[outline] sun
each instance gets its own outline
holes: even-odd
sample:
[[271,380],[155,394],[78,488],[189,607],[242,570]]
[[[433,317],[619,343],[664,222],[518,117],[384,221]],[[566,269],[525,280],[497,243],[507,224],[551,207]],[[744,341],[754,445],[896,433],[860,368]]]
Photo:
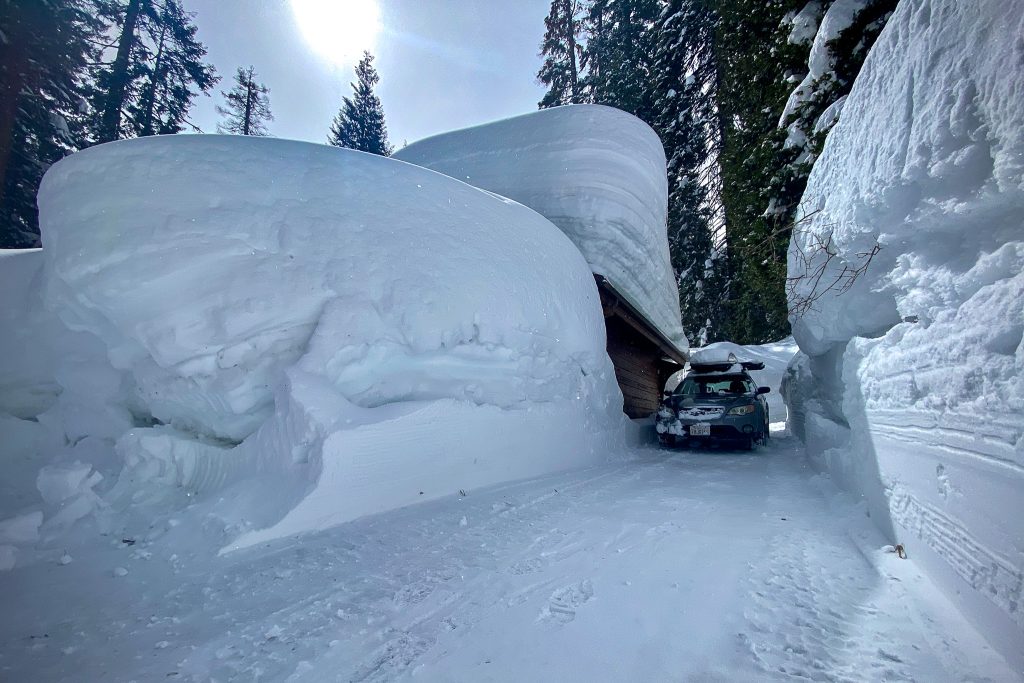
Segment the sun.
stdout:
[[340,66],[345,66],[359,57],[363,51],[372,49],[380,29],[380,13],[376,0],[290,0],[298,24],[310,46],[326,58]]

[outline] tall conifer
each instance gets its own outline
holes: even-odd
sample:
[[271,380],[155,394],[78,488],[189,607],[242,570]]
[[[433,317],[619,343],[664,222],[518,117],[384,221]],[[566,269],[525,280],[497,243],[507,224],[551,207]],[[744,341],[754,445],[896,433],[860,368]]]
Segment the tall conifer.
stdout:
[[545,32],[541,48],[541,55],[544,61],[537,75],[538,81],[549,88],[538,106],[542,108],[589,101],[584,95],[581,73],[584,59],[584,49],[582,44],[583,22],[586,8],[580,0],[552,0],[549,13],[545,19]]
[[217,111],[225,118],[218,126],[218,132],[251,136],[264,136],[269,135],[265,124],[273,119],[269,103],[269,88],[256,80],[257,75],[252,65],[245,68],[239,67],[234,78],[234,86],[230,91],[222,92],[226,102],[225,106],[218,106]]
[[387,156],[393,151],[388,141],[383,107],[379,97],[375,94],[374,87],[379,81],[379,76],[372,64],[374,58],[369,52],[365,52],[356,69],[357,82],[351,84],[353,91],[353,97],[343,97],[342,106],[332,122],[327,141],[332,145]]
[[29,247],[39,245],[39,231],[35,196],[43,174],[51,164],[83,144],[79,124],[84,106],[82,96],[86,65],[98,56],[91,40],[103,27],[93,16],[91,4],[83,0],[0,0],[0,24],[2,31],[0,42],[0,248]]

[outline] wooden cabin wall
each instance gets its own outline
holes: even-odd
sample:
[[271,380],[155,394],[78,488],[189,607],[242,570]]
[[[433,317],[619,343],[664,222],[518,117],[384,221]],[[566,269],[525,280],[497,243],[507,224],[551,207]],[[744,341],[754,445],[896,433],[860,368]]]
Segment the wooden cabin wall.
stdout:
[[617,380],[624,397],[624,413],[631,418],[647,417],[658,409],[662,388],[660,380],[659,366],[660,350],[641,334],[617,317],[610,317],[605,320],[608,334],[607,350],[614,366]]

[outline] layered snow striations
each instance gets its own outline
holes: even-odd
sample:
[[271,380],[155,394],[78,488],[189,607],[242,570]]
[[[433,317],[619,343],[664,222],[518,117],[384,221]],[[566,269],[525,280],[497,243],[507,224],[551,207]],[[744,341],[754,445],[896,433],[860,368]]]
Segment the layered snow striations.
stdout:
[[70,327],[88,329],[106,342],[112,365],[131,374],[141,403],[159,421],[222,439],[239,440],[251,433],[272,411],[272,392],[284,368],[294,365],[326,376],[350,402],[367,408],[400,401],[451,398],[508,407],[576,396],[578,375],[603,369],[603,323],[586,266],[575,248],[535,212],[430,172],[375,156],[300,143],[204,137],[147,140],[86,151],[53,168],[42,189],[42,219],[47,228],[48,302]]
[[605,276],[653,322],[667,338],[684,350],[688,346],[681,326],[677,286],[670,261],[666,231],[667,193],[664,150],[656,133],[638,118],[614,108],[597,105],[572,105],[547,109],[470,128],[453,131],[418,141],[394,153],[396,158],[434,170],[529,206],[553,222],[576,244],[594,272]]
[[[260,540],[326,526],[360,515],[501,481],[594,462],[622,432],[621,398],[605,348],[603,316],[590,268],[573,243],[545,218],[526,207],[417,166],[358,152],[298,142],[230,136],[172,136],[120,142],[92,148],[62,160],[47,173],[40,194],[44,268],[38,270],[39,252],[16,256],[19,268],[45,293],[46,317],[63,322],[63,335],[89,340],[78,354],[50,353],[50,372],[3,370],[3,406],[20,429],[19,453],[37,453],[25,471],[61,467],[49,484],[39,483],[42,536],[69,499],[89,493],[68,523],[95,514],[107,530],[152,521],[196,500],[216,522],[203,521],[202,532],[237,547],[244,536],[262,529]],[[54,333],[47,343],[56,348],[66,343]]]
[[865,497],[876,521],[945,584],[1003,652],[1019,663],[1024,627],[1024,363],[1024,111],[1024,5],[922,0],[900,4],[869,56],[810,177],[790,254],[794,335],[803,353],[791,367],[785,388],[795,428],[841,482]]

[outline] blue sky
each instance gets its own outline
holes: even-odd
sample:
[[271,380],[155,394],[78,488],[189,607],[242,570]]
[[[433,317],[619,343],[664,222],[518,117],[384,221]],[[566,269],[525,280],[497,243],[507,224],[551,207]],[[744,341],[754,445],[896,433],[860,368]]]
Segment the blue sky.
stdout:
[[[377,89],[383,102],[391,141],[397,146],[435,133],[534,110],[544,91],[534,78],[540,65],[539,50],[549,0],[306,0],[315,4],[332,3],[349,6],[377,2],[380,30],[375,37],[362,32],[336,52],[357,52],[369,44],[382,80]],[[218,116],[215,109],[237,66],[252,64],[269,90],[275,121],[268,127],[274,136],[323,142],[343,94],[349,94],[356,57],[332,58],[314,47],[301,29],[290,0],[185,0],[185,7],[196,14],[199,36],[209,49],[208,57],[222,77],[212,97],[199,98],[192,119],[206,132],[215,132]],[[339,35],[353,32],[342,28]]]

